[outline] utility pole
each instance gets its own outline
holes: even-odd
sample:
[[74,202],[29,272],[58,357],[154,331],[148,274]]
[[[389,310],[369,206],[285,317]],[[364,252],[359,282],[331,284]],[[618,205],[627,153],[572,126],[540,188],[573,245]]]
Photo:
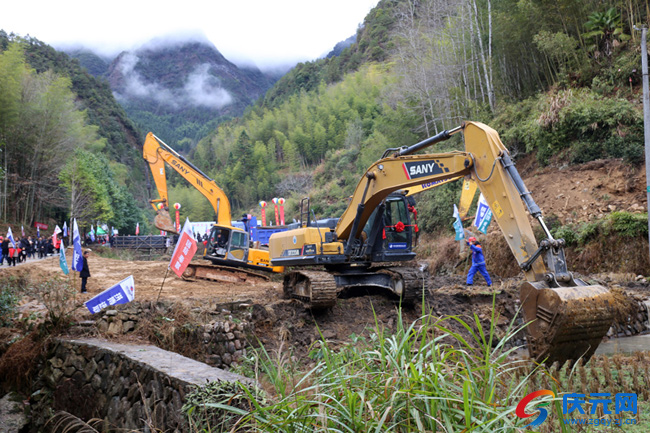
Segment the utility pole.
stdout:
[[[648,215],[650,216],[650,98],[648,78],[647,43],[646,45],[647,27],[638,28],[635,26],[635,30],[642,30],[641,40],[642,74],[643,94],[644,129],[645,151],[646,184]],[[648,219],[649,239],[649,246],[650,244],[650,218]]]

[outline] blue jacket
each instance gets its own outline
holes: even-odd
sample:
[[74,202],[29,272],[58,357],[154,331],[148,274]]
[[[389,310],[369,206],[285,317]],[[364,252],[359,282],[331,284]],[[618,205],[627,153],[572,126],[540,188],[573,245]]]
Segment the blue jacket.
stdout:
[[482,247],[479,245],[475,245],[469,244],[470,247],[472,251],[472,263],[475,264],[483,264],[485,263],[485,259],[483,254]]

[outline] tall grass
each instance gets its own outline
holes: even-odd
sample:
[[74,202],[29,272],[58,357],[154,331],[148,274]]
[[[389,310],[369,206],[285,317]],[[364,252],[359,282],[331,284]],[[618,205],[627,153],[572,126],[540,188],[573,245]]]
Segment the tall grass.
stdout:
[[[519,330],[512,325],[503,339],[495,338],[496,317],[492,317],[489,328],[485,330],[476,314],[471,321],[455,316],[437,319],[423,313],[422,318],[409,325],[403,324],[401,314],[397,331],[388,333],[377,323],[369,338],[356,337],[336,351],[325,340],[313,355],[318,360],[313,368],[301,375],[263,350],[260,354],[262,359],[257,368],[258,378],[269,382],[272,391],[267,395],[254,387],[242,385],[239,393],[225,395],[201,406],[228,411],[241,417],[225,431],[300,432],[404,432],[420,431],[441,432],[513,431],[526,423],[514,416],[515,405],[530,391],[526,386],[526,377],[513,380],[521,362],[509,357],[515,349],[506,347],[508,341]],[[243,397],[248,399],[251,407],[234,406],[228,403]]]

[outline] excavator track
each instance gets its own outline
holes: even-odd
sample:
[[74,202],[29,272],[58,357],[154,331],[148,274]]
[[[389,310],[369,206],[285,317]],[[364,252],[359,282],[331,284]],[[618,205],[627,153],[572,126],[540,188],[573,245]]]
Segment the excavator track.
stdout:
[[284,291],[285,297],[301,300],[307,308],[320,309],[332,307],[336,302],[337,297],[344,291],[357,287],[364,287],[368,288],[377,287],[389,290],[401,298],[401,302],[406,305],[412,305],[421,297],[423,288],[428,275],[427,270],[418,265],[416,266],[403,266],[370,268],[356,272],[296,271],[286,274],[284,280]]
[[338,293],[335,277],[331,273],[323,271],[293,271],[285,275],[283,287],[285,297],[290,298],[297,299],[304,303],[307,308],[314,309],[322,309],[331,307],[335,305]]
[[403,290],[401,295],[402,303],[407,305],[411,305],[421,299],[422,293],[428,278],[428,273],[425,268],[419,266],[400,266],[385,268],[382,272],[388,271],[394,275],[394,278],[401,278],[403,285]]
[[240,283],[244,282],[249,283],[261,282],[270,280],[270,276],[256,271],[243,268],[236,268],[214,264],[190,262],[188,266],[181,276],[185,281],[195,281],[198,279],[227,282],[236,283]]

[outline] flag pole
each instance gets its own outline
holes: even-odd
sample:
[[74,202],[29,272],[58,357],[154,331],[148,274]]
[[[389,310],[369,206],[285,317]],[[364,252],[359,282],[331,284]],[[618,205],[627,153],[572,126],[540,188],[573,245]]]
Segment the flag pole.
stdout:
[[165,281],[169,271],[169,267],[167,267],[165,275],[163,279],[159,293],[157,298],[156,303],[158,303],[163,287]]

